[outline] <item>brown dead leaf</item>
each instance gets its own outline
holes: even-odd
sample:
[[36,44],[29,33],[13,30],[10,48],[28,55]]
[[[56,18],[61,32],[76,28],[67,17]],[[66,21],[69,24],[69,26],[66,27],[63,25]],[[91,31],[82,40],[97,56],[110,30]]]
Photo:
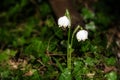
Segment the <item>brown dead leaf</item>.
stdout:
[[25,76],[32,76],[34,72],[31,70],[30,70],[23,75]]
[[110,72],[114,70],[116,70],[115,66],[106,66],[105,64],[105,68],[103,72],[106,73]]
[[107,40],[108,40],[107,44],[107,48],[109,48],[109,47],[112,43],[115,36],[116,30],[116,28],[114,26],[112,29],[111,27],[108,31],[106,37],[107,35]]
[[9,64],[11,69],[18,69],[18,67],[19,63],[12,60],[9,60],[8,63]]

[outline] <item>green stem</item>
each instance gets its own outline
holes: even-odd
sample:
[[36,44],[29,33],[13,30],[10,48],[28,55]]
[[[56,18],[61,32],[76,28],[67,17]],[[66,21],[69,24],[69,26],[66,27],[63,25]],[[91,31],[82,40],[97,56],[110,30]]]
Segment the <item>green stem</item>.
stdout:
[[72,48],[74,36],[77,31],[80,27],[79,24],[75,29],[72,35],[71,43],[69,44],[71,44],[71,48]]
[[71,31],[69,26],[68,37],[67,50],[67,67],[70,71],[71,69],[71,51],[70,38],[70,33]]
[[67,50],[67,68],[71,71],[72,66],[71,63],[71,56],[73,49],[72,50],[73,40],[74,36],[77,31],[80,27],[79,24],[75,29],[73,33],[72,32],[72,37],[70,38],[71,33],[70,35],[71,31],[70,27],[69,26],[68,37]]

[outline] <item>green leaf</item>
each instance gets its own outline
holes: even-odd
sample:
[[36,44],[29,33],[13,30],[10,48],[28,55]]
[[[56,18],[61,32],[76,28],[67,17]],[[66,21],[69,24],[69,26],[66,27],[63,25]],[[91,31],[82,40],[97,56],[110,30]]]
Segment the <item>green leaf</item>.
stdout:
[[108,79],[106,80],[117,80],[117,76],[116,72],[113,72],[113,71],[109,73],[104,76]]
[[23,7],[27,4],[28,0],[21,0],[21,7]]
[[3,70],[5,71],[1,72],[1,78],[6,78],[10,75],[10,71],[8,70]]
[[40,40],[36,38],[32,38],[34,39],[31,39],[30,43],[31,44],[26,47],[25,52],[27,54],[31,54],[35,56],[36,57],[38,57],[45,56],[44,51],[45,53],[46,47],[45,43],[44,43]]
[[10,57],[6,54],[2,54],[4,53],[0,54],[0,61],[6,60]]
[[72,73],[75,78],[75,80],[82,80],[82,76],[81,75],[85,73],[81,70],[83,70],[83,67],[84,65],[82,61],[75,61],[74,64],[74,69]]
[[18,52],[13,50],[8,49],[0,53],[0,61],[8,60],[9,58],[15,56],[15,54]]
[[84,52],[84,53],[90,50],[91,46],[91,45],[90,41],[86,40],[85,42],[81,43],[81,46],[80,51]]
[[94,22],[92,20],[91,22],[85,25],[86,29],[93,31],[95,31],[96,27]]
[[85,61],[86,64],[92,66],[94,66],[96,60],[92,58],[88,57],[87,57]]
[[63,31],[58,27],[54,29],[55,35],[56,36],[61,39],[63,38]]
[[101,12],[97,13],[96,14],[95,22],[99,24],[101,24],[105,27],[102,28],[108,27],[108,25],[111,21],[111,16],[107,16],[107,15]]
[[32,68],[32,72],[35,73],[31,76],[31,80],[41,80],[42,79],[39,74],[37,70],[33,69]]
[[18,46],[23,46],[25,43],[26,42],[24,37],[20,37],[15,40],[13,40],[13,46],[17,47]]
[[28,37],[32,35],[31,34],[34,29],[36,22],[35,24],[35,19],[34,18],[30,18],[28,22],[27,21],[27,25],[26,23],[25,26],[23,30],[23,35],[24,37]]
[[61,74],[59,78],[59,80],[72,80],[71,73],[69,69],[68,71],[67,67]]
[[116,58],[112,57],[108,58],[106,58],[106,61],[107,65],[112,65],[110,66],[115,65],[116,61]]
[[93,19],[95,15],[94,14],[94,13],[86,8],[83,8],[82,11],[82,13],[84,20],[91,19]]
[[43,17],[50,13],[51,12],[51,8],[50,7],[47,3],[44,3],[40,5],[40,10],[41,14]]
[[56,61],[56,63],[61,71],[63,71],[63,67],[62,66],[56,58],[52,58]]
[[67,16],[67,18],[71,21],[70,13],[69,13],[68,9],[66,9],[65,16]]
[[13,15],[17,13],[17,11],[18,13],[20,9],[21,11],[20,6],[21,5],[17,4],[11,8],[10,9],[8,13],[8,15],[12,16]]

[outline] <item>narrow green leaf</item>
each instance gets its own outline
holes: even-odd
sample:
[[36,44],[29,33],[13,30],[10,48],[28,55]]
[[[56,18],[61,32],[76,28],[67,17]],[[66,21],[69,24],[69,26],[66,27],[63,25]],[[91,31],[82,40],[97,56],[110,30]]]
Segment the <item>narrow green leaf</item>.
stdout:
[[72,80],[71,73],[69,69],[68,71],[67,67],[63,72],[62,74],[61,72],[61,76],[60,74],[59,80]]

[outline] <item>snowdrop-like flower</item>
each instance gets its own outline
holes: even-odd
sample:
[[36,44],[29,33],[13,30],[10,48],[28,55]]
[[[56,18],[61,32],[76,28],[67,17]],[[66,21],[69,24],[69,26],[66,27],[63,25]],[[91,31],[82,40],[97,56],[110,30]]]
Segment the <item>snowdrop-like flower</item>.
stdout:
[[84,42],[87,38],[88,40],[88,32],[85,30],[81,30],[77,32],[76,37],[78,41],[78,42],[83,40]]
[[66,16],[62,16],[64,17],[60,17],[58,20],[58,23],[59,27],[64,27],[65,28],[70,26],[70,21]]

